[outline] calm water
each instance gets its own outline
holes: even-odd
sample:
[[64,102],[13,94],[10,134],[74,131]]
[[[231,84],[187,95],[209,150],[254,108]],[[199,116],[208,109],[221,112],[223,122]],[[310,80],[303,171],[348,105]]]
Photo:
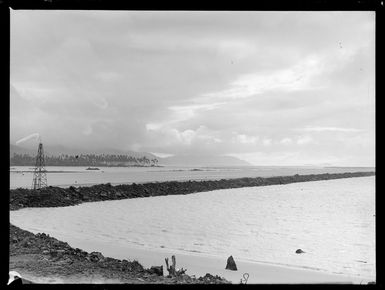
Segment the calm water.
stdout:
[[[29,208],[10,212],[11,223],[35,233],[45,232],[76,247],[80,247],[88,242],[98,241],[100,252],[106,253],[114,246],[147,249],[159,249],[166,247],[176,253],[193,253],[199,255],[213,255],[227,258],[230,253],[238,260],[262,262],[314,269],[329,273],[338,273],[375,280],[375,176],[268,186],[221,190],[185,195],[165,196],[87,203],[76,206],[60,208]],[[294,253],[299,247],[307,253],[299,255]],[[123,250],[120,259],[126,258]]]
[[[205,180],[216,180],[226,178],[251,177],[263,177],[302,174],[337,173],[346,172],[369,171],[374,171],[374,168],[347,168],[299,167],[224,167],[201,168],[173,167],[168,167],[100,167],[100,171],[86,170],[87,167],[47,167],[48,172],[47,175],[48,185],[65,187],[81,185],[84,186],[103,183],[117,184],[162,181]],[[32,184],[33,174],[33,167],[22,166],[10,167],[10,188],[17,188],[19,187],[30,188]]]

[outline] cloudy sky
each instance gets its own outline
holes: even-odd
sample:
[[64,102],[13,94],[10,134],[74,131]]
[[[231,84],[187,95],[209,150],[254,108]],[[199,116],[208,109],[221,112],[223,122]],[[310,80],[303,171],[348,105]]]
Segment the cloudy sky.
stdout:
[[153,152],[161,156],[169,154],[219,154],[235,156],[257,165],[288,165],[325,164],[345,166],[375,166],[375,160],[375,70],[375,12],[201,12],[69,11],[33,11],[11,11],[10,143],[33,133],[40,133],[45,144],[58,144],[79,148],[111,148]]

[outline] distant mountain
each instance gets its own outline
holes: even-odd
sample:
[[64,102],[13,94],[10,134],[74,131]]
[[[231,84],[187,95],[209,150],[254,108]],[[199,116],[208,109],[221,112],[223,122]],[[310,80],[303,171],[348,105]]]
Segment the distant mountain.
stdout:
[[10,156],[13,156],[14,153],[19,154],[25,154],[33,156],[36,155],[37,151],[37,148],[34,150],[22,147],[16,145],[10,144]]
[[223,156],[201,155],[178,155],[174,156],[162,158],[158,158],[159,162],[159,165],[187,166],[195,166],[199,167],[200,166],[204,167],[213,166],[250,166],[251,164],[235,157],[222,155]]
[[[137,158],[145,157],[149,159],[158,159],[158,165],[181,166],[207,166],[250,166],[251,164],[238,158],[229,156],[195,155],[179,155],[161,158],[151,153],[145,152],[140,152],[110,148],[104,148],[95,150],[89,149],[70,148],[60,145],[44,145],[44,153],[48,156],[58,156],[62,154],[66,155],[94,154],[98,155],[103,154],[128,155]],[[34,157],[37,153],[37,144],[32,145],[28,144],[23,147],[12,144],[10,144],[10,157],[12,157],[14,153],[21,154],[26,154]]]
[[[14,145],[15,144],[10,144],[10,154],[12,157],[13,153],[21,154],[26,154],[34,156],[37,154],[38,146],[37,141],[36,143],[32,145],[30,144],[26,144],[22,146]],[[63,146],[45,146],[43,143],[43,147],[45,155],[57,155],[66,154],[70,155],[79,154],[79,151],[77,150],[70,149]]]

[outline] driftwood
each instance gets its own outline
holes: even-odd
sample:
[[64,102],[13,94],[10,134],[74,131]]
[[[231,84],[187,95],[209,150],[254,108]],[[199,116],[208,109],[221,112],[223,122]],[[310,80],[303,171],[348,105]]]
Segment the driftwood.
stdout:
[[174,255],[171,257],[172,261],[172,265],[169,265],[169,261],[168,258],[165,258],[166,266],[167,270],[169,273],[169,275],[174,277],[177,276],[184,274],[188,270],[183,268],[179,269],[176,268],[176,259]]

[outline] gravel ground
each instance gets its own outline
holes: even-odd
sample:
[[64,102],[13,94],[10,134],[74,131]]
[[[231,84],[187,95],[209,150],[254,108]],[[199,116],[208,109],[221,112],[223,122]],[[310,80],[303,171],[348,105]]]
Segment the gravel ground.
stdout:
[[11,224],[10,227],[10,265],[9,269],[19,272],[23,278],[31,281],[34,283],[98,283],[107,284],[112,283],[117,284],[121,283],[138,284],[177,284],[181,283],[186,284],[216,284],[229,283],[228,281],[218,276],[214,276],[207,274],[203,277],[195,278],[185,274],[175,277],[159,275],[150,269],[146,269],[137,261],[120,260],[103,256],[101,253],[96,252],[88,253],[78,248],[74,249],[67,244],[47,235],[43,233],[34,234],[30,232],[23,230]]

